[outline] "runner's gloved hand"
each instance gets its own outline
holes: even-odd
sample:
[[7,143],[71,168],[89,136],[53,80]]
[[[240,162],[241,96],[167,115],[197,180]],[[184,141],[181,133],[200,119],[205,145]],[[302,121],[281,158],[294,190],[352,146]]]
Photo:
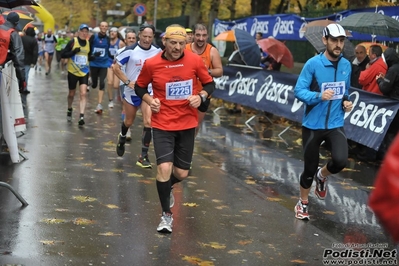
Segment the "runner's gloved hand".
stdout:
[[97,51],[99,52],[95,52],[93,55],[96,57],[100,56],[101,54],[101,52]]
[[75,54],[81,51],[80,47],[78,47],[74,49],[73,52]]

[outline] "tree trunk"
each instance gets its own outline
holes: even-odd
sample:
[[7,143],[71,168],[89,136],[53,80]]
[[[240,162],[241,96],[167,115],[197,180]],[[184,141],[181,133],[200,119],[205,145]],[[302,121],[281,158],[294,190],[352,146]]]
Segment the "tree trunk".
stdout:
[[229,4],[228,9],[230,12],[230,19],[234,19],[236,15],[236,0],[232,0],[230,6]]
[[211,36],[212,32],[212,28],[215,18],[217,18],[220,4],[220,0],[212,0],[211,5],[210,11],[208,17],[208,35]]
[[251,14],[254,15],[262,15],[269,14],[270,8],[271,0],[251,0]]
[[201,16],[200,7],[201,9],[201,4],[202,0],[190,0],[191,12],[190,11],[189,23],[189,27],[191,28],[197,23],[198,23]]
[[181,11],[181,16],[184,16],[185,14],[188,0],[184,0],[183,2],[182,0]]

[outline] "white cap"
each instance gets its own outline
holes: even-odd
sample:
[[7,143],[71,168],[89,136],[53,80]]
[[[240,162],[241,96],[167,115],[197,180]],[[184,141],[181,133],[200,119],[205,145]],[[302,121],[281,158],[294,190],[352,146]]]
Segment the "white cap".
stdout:
[[346,33],[344,29],[341,25],[334,23],[332,23],[325,27],[323,31],[323,37],[329,37],[327,36],[336,37],[347,37]]

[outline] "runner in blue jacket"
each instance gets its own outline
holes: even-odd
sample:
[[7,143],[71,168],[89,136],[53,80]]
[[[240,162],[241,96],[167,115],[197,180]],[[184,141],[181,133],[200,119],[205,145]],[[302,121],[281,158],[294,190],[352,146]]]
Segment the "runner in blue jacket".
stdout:
[[[305,104],[305,110],[302,125],[302,137],[304,156],[304,170],[300,176],[300,198],[295,208],[295,218],[309,220],[308,207],[308,197],[314,178],[316,182],[315,194],[320,199],[324,199],[327,193],[326,181],[329,175],[338,173],[346,166],[348,155],[347,139],[344,130],[344,113],[352,111],[352,103],[349,99],[348,90],[350,86],[351,68],[350,62],[342,56],[343,47],[346,36],[345,30],[338,24],[333,23],[327,26],[323,32],[323,42],[326,46],[325,52],[315,56],[306,62],[297,81],[294,91],[295,97]],[[331,158],[324,167],[319,167],[319,147],[324,140],[331,148]]]

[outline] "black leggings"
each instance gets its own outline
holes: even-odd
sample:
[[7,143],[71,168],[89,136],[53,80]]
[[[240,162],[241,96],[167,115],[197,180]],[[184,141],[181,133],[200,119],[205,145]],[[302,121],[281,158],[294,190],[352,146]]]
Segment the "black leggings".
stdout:
[[313,177],[318,169],[319,163],[319,149],[322,142],[325,141],[331,152],[331,158],[327,164],[327,170],[333,174],[337,173],[346,167],[348,156],[348,152],[347,139],[343,127],[327,130],[311,130],[302,126],[302,136],[304,156],[304,171],[300,177],[300,184],[303,188],[307,189],[311,187],[313,181]]
[[90,74],[92,81],[92,88],[94,89],[96,88],[98,83],[98,79],[100,79],[100,85],[99,89],[102,90],[106,89],[105,88],[105,80],[107,76],[107,72],[108,68],[107,67],[103,68],[97,67],[90,67]]

